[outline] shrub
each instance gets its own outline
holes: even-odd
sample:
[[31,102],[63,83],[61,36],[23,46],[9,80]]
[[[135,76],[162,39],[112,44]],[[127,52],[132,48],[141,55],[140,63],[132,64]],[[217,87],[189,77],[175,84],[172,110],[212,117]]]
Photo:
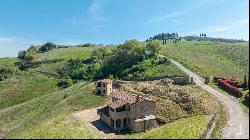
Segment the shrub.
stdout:
[[36,68],[40,66],[40,64],[36,62],[28,61],[19,61],[21,62],[16,62],[16,64],[15,65],[19,67],[17,68],[23,71],[24,70],[28,70],[30,68]]
[[1,81],[9,77],[13,74],[13,71],[10,70],[5,68],[0,68],[0,81]]
[[27,50],[22,50],[18,52],[18,58],[24,60],[25,59],[26,51]]
[[26,50],[22,50],[18,52],[18,58],[23,60],[30,61],[36,58],[38,53],[38,48],[36,46],[32,45],[29,49],[28,48],[26,52]]
[[57,85],[60,87],[65,88],[69,87],[74,84],[73,83],[72,79],[68,76],[66,77],[65,78],[60,80]]

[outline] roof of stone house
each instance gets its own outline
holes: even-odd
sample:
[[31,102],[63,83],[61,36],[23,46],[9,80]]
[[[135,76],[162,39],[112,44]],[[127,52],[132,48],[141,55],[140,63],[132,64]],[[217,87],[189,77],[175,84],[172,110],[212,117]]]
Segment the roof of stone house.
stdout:
[[112,80],[108,79],[104,79],[102,80],[97,81],[99,82],[108,83],[112,82]]
[[126,104],[131,104],[136,103],[137,99],[139,100],[137,101],[141,101],[145,99],[141,97],[138,97],[140,96],[130,94],[126,92],[119,92],[115,93],[111,96],[115,99],[109,103],[108,106],[112,107],[110,108],[115,108],[120,107]]

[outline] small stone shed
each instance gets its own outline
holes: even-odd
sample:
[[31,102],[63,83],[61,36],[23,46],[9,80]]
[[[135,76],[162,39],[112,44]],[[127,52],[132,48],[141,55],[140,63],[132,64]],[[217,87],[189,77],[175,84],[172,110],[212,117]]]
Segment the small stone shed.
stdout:
[[112,98],[112,99],[108,105],[103,108],[99,109],[97,113],[100,115],[100,119],[107,125],[115,131],[120,131],[127,130],[133,132],[141,132],[154,127],[158,126],[157,121],[156,123],[155,110],[156,102],[150,99],[135,95],[124,92],[119,92],[117,93],[113,93]]
[[104,96],[108,97],[112,92],[112,80],[108,79],[102,79],[104,80],[100,80],[96,82],[95,93],[98,95]]

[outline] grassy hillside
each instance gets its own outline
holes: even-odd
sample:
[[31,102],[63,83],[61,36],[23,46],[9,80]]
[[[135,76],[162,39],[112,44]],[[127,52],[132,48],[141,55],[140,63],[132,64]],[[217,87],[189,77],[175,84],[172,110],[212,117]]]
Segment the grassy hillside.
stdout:
[[50,78],[32,73],[22,73],[21,75],[15,76],[6,80],[2,81],[0,81],[0,89],[1,87],[0,94],[0,109],[1,109],[15,105],[22,103],[27,101],[55,91],[58,90],[57,83],[58,80],[54,78]]
[[16,138],[29,132],[31,128],[37,127],[38,124],[46,120],[49,120],[55,118],[59,115],[64,115],[68,113],[73,111],[91,108],[99,106],[104,104],[106,100],[105,98],[98,96],[92,95],[93,89],[94,84],[87,84],[82,82],[64,90],[53,92],[28,101],[23,104],[18,105],[7,109],[0,110],[0,137],[5,137],[8,135],[16,135]]
[[57,75],[56,70],[63,67],[67,60],[72,59],[81,58],[79,59],[84,59],[89,58],[91,53],[97,47],[77,47],[75,48],[62,48],[50,51],[45,53],[41,53],[37,59],[37,61],[52,60],[59,60],[58,62],[52,63],[47,63],[43,64],[37,68],[36,68],[32,70],[39,73],[48,74]]
[[243,79],[245,73],[248,73],[249,69],[248,70],[249,60],[249,43],[220,43],[199,41],[181,41],[174,44],[171,42],[169,42],[165,45],[163,54],[164,54],[174,59],[183,64],[195,72],[204,77],[212,75],[215,76],[234,76],[239,79]]
[[86,58],[90,56],[91,51],[92,51],[97,48],[95,47],[73,47],[69,48],[63,48],[57,49],[44,53],[40,53],[38,59],[40,60],[44,60],[61,59],[66,59],[64,60],[75,58]]

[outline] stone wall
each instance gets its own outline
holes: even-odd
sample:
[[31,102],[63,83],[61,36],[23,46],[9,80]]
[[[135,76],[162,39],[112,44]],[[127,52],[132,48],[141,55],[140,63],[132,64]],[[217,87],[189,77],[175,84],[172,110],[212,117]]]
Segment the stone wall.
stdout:
[[136,121],[132,121],[131,126],[131,131],[134,132],[143,132],[145,130],[144,127],[144,121],[142,118],[139,122],[138,120]]
[[145,123],[145,127],[144,125],[145,130],[148,130],[149,129],[157,126],[156,120],[154,119],[150,120],[146,120]]
[[174,77],[173,80],[174,80],[174,84],[185,85],[190,83],[189,80],[190,82],[190,78],[188,77]]
[[130,114],[129,113],[131,119],[137,119],[144,116],[153,115],[155,114],[155,107],[156,105],[154,101],[145,100],[140,102],[139,102],[132,105],[130,108],[131,109]]
[[134,120],[131,125],[131,131],[134,132],[143,132],[150,129],[158,126],[155,119],[148,120],[140,119],[136,119],[138,120]]

